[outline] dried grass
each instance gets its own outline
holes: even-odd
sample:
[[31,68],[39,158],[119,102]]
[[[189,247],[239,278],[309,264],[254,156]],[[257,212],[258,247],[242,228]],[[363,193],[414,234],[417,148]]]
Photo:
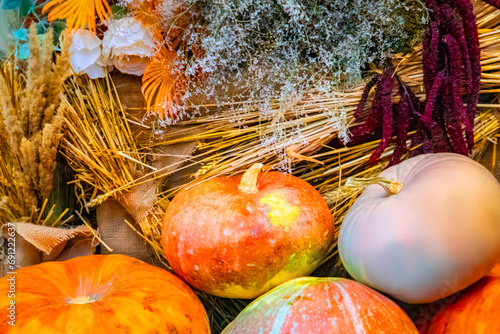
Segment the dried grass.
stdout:
[[[66,86],[65,136],[62,145],[64,155],[75,172],[75,185],[79,202],[87,209],[103,202],[108,198],[113,198],[123,203],[134,188],[150,181],[156,177],[146,172],[157,170],[145,162],[145,155],[140,154],[115,88],[108,76],[102,80],[90,80],[82,78],[72,78]],[[163,213],[169,202],[165,197],[158,197],[153,209],[142,219],[137,222],[141,229],[138,233],[147,240],[158,258],[162,258],[162,249],[160,243],[160,224]]]
[[45,39],[41,43],[34,25],[30,28],[30,57],[26,68],[22,71],[16,68],[17,64],[8,61],[0,67],[0,146],[1,150],[0,185],[0,224],[12,221],[26,221],[42,224],[50,223],[54,225],[59,225],[66,211],[56,218],[52,217],[55,207],[46,208],[54,183],[54,171],[56,167],[56,159],[62,134],[62,119],[63,106],[61,102],[63,84],[69,73],[69,59],[67,47],[58,55],[53,64],[53,34],[50,28]]
[[65,114],[65,128],[66,135],[63,142],[64,154],[77,174],[75,182],[78,186],[78,199],[88,207],[100,203],[110,196],[122,194],[130,189],[144,170],[144,166],[137,153],[137,148],[124,114],[111,81],[107,77],[104,82],[100,80],[92,81],[84,79],[71,79],[66,88],[66,100],[67,110]]

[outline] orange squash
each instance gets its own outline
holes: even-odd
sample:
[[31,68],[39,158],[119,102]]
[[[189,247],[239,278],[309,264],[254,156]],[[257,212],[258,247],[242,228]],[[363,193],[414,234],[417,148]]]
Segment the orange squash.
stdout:
[[500,311],[498,308],[498,301],[500,298],[500,265],[497,265],[492,272],[470,287],[442,301],[441,309],[430,321],[427,326],[420,326],[419,328],[422,334],[479,334],[500,333]]
[[260,173],[261,164],[255,164],[243,176],[221,177],[211,179],[191,188],[180,190],[169,206],[164,219],[162,237],[166,257],[173,270],[189,284],[208,293],[223,297],[236,298],[254,298],[285,281],[310,274],[318,266],[333,242],[335,229],[331,213],[319,192],[306,182],[294,176],[278,172]]
[[286,282],[263,295],[247,306],[229,326],[224,330],[222,334],[260,333],[265,334],[310,334],[314,333],[343,334],[379,333],[392,334],[419,334],[410,319],[398,305],[383,295],[357,282],[341,278],[326,278],[304,277]]
[[124,334],[210,333],[208,319],[200,301],[191,289],[176,276],[164,270],[123,255],[94,255],[72,259],[62,262],[48,262],[18,270],[16,274],[9,274],[0,280],[0,333],[19,334],[91,334],[95,333]]

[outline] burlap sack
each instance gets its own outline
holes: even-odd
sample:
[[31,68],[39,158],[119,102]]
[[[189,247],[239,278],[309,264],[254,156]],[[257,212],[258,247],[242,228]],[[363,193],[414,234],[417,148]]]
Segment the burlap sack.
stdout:
[[[141,224],[145,224],[148,217],[155,208],[158,190],[170,175],[176,171],[196,150],[197,142],[190,142],[171,145],[157,146],[152,153],[154,159],[149,163],[159,171],[157,176],[168,174],[160,178],[146,180],[132,188],[130,192],[123,195],[117,199],[108,199],[97,207],[97,224],[101,238],[112,251],[104,247],[100,250],[104,254],[122,254],[137,258],[152,264],[158,263],[153,257],[145,241],[137,232],[141,232]],[[131,117],[140,120],[145,112],[145,104],[140,89],[141,85],[140,78],[117,73],[113,74],[118,94],[125,109]],[[138,134],[138,140],[146,140],[150,134],[142,128],[131,123],[131,131]]]
[[149,262],[151,256],[147,247],[146,241],[124,221],[126,220],[132,224],[136,225],[135,221],[132,216],[128,213],[118,201],[112,199],[108,199],[97,207],[97,224],[101,239],[110,249],[101,246],[101,254],[122,254],[143,260]]
[[[147,244],[141,236],[132,228],[125,221],[129,222],[137,231],[141,231],[141,223],[145,223],[148,216],[153,210],[156,204],[158,187],[165,177],[155,179],[150,179],[145,182],[139,184],[130,191],[122,196],[117,200],[107,200],[97,207],[97,220],[98,228],[101,238],[112,250],[112,252],[105,248],[101,249],[104,254],[114,253],[126,255],[137,258],[149,263],[155,262],[148,249]],[[161,174],[170,173],[176,170],[193,152],[197,143],[183,143],[177,145],[161,146],[155,149],[158,154],[156,159],[150,164],[154,167],[161,171]]]
[[[2,275],[9,271],[36,264],[47,261],[62,261],[71,258],[93,254],[98,241],[95,236],[96,232],[85,226],[79,226],[75,228],[68,229],[51,227],[26,223],[16,222],[18,223],[4,224],[1,229],[3,240],[3,252]],[[15,263],[12,267],[6,262],[10,253],[14,253]],[[14,239],[12,241],[12,231],[11,227],[15,228]]]
[[138,184],[139,185],[133,187],[130,192],[127,193],[120,197],[119,202],[123,207],[133,218],[135,222],[139,223],[146,219],[152,210],[155,204],[157,197],[157,193],[158,181],[151,179],[146,182]]

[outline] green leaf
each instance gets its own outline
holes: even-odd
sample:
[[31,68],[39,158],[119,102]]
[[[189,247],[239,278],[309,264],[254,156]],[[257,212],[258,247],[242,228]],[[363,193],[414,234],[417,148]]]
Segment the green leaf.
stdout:
[[29,47],[29,43],[23,43],[19,48],[19,50],[18,59],[23,60],[28,58],[30,53]]
[[129,14],[129,9],[125,7],[122,7],[118,5],[112,5],[110,8],[112,12],[114,20],[115,19],[119,19]]
[[[26,17],[28,15],[32,8],[34,4],[34,1],[32,0],[20,0],[19,12],[19,16],[22,18]],[[18,1],[19,3],[19,0]]]
[[58,31],[56,32],[61,33],[66,27],[66,22],[57,20],[52,22],[51,25],[54,31]]
[[62,32],[66,27],[66,22],[62,21],[55,21],[51,23],[52,29],[53,27],[54,39],[54,43],[55,45],[59,44],[60,38],[60,36]]
[[0,0],[1,2],[1,8],[6,10],[10,10],[19,8],[20,4],[20,1],[18,0]]
[[27,41],[28,29],[24,28],[19,28],[21,29],[14,30],[12,33],[17,40],[26,41]]
[[37,35],[41,35],[46,33],[48,29],[49,24],[46,22],[41,21],[43,22],[38,22],[36,25],[37,31]]

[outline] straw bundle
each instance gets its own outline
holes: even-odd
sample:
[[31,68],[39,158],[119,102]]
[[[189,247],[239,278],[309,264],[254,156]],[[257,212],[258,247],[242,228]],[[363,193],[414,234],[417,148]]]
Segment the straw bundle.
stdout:
[[[73,79],[66,86],[65,136],[62,145],[64,155],[75,172],[75,183],[78,199],[86,209],[101,204],[108,199],[117,200],[132,217],[131,221],[124,220],[112,222],[110,227],[98,226],[101,230],[105,229],[114,230],[114,224],[127,224],[137,233],[149,243],[156,258],[161,258],[161,247],[159,243],[161,217],[169,201],[165,198],[156,196],[157,179],[146,173],[157,169],[146,163],[144,154],[140,154],[114,86],[108,77],[104,80]],[[125,217],[115,206],[109,208],[112,212],[106,213],[107,221],[115,217]],[[124,236],[119,244],[133,241]],[[103,243],[109,252],[113,251],[104,241]],[[134,220],[138,224],[139,228],[134,225]]]

